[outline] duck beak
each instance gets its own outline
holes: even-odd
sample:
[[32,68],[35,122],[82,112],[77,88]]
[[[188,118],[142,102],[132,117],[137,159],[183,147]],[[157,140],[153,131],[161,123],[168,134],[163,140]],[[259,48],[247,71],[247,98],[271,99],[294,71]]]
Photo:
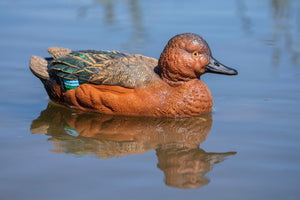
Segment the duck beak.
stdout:
[[210,73],[214,73],[228,75],[236,75],[238,74],[237,70],[230,68],[222,64],[212,57],[210,57],[210,63],[206,66],[205,71],[205,72]]

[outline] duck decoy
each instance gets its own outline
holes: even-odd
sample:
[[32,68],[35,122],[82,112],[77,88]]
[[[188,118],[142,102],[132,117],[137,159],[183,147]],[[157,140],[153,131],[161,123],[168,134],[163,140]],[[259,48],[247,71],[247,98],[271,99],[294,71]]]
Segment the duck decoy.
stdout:
[[185,33],[174,36],[170,39],[160,56],[159,60],[152,58],[136,54],[129,54],[116,51],[107,51],[91,50],[73,51],[69,49],[57,47],[52,47],[47,49],[52,58],[44,58],[32,55],[30,62],[30,68],[34,75],[38,77],[42,82],[51,100],[57,103],[73,108],[90,111],[116,115],[141,116],[164,117],[187,117],[200,115],[206,113],[211,112],[213,103],[211,94],[205,83],[200,80],[200,76],[205,73],[215,73],[229,75],[238,75],[237,71],[222,64],[212,57],[211,51],[205,40],[199,35],[192,33]]

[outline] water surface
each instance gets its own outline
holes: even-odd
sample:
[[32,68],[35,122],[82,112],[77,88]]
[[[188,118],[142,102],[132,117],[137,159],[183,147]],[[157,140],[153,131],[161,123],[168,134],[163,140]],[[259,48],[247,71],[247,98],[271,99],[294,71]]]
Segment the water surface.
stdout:
[[[240,0],[218,1],[144,1],[133,0],[119,1],[89,0],[55,0],[49,1],[27,0],[2,0],[0,4],[0,67],[1,71],[0,86],[0,199],[100,199],[252,199],[300,199],[300,158],[299,153],[300,85],[300,3],[295,0],[244,1]],[[82,112],[68,109],[49,102],[47,95],[40,81],[32,75],[28,67],[30,55],[48,56],[46,48],[52,46],[59,46],[75,49],[93,49],[116,50],[131,53],[137,53],[158,58],[169,38],[181,32],[194,32],[203,36],[209,44],[215,58],[228,66],[238,69],[240,75],[232,77],[210,74],[202,76],[214,96],[214,111],[210,114],[193,118],[179,119],[163,119],[116,117]]]

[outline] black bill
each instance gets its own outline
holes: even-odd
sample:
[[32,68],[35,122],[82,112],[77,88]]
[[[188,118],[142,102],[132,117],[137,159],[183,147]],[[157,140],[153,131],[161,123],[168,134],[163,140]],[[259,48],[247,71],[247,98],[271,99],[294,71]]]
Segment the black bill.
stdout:
[[210,62],[208,66],[206,66],[205,71],[208,73],[215,73],[227,75],[236,75],[238,74],[237,70],[227,67],[219,62],[215,59],[212,57],[210,57]]

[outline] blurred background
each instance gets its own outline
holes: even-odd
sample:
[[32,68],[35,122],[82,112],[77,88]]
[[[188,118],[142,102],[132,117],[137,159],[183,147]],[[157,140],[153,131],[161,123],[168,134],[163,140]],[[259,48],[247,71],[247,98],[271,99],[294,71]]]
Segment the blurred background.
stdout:
[[[0,199],[103,199],[200,199],[299,199],[300,171],[299,141],[300,97],[300,2],[296,0],[264,0],[190,1],[168,0],[163,1],[127,0],[0,0],[0,7],[0,166]],[[169,39],[175,35],[184,32],[198,33],[206,39],[215,58],[224,64],[239,71],[239,75],[231,77],[205,73],[201,78],[208,86],[214,98],[214,106],[212,114],[186,119],[159,119],[118,117],[87,113],[72,110],[50,103],[42,84],[29,70],[30,55],[49,56],[45,48],[57,46],[80,50],[88,49],[113,50],[129,53],[136,53],[158,58]]]

